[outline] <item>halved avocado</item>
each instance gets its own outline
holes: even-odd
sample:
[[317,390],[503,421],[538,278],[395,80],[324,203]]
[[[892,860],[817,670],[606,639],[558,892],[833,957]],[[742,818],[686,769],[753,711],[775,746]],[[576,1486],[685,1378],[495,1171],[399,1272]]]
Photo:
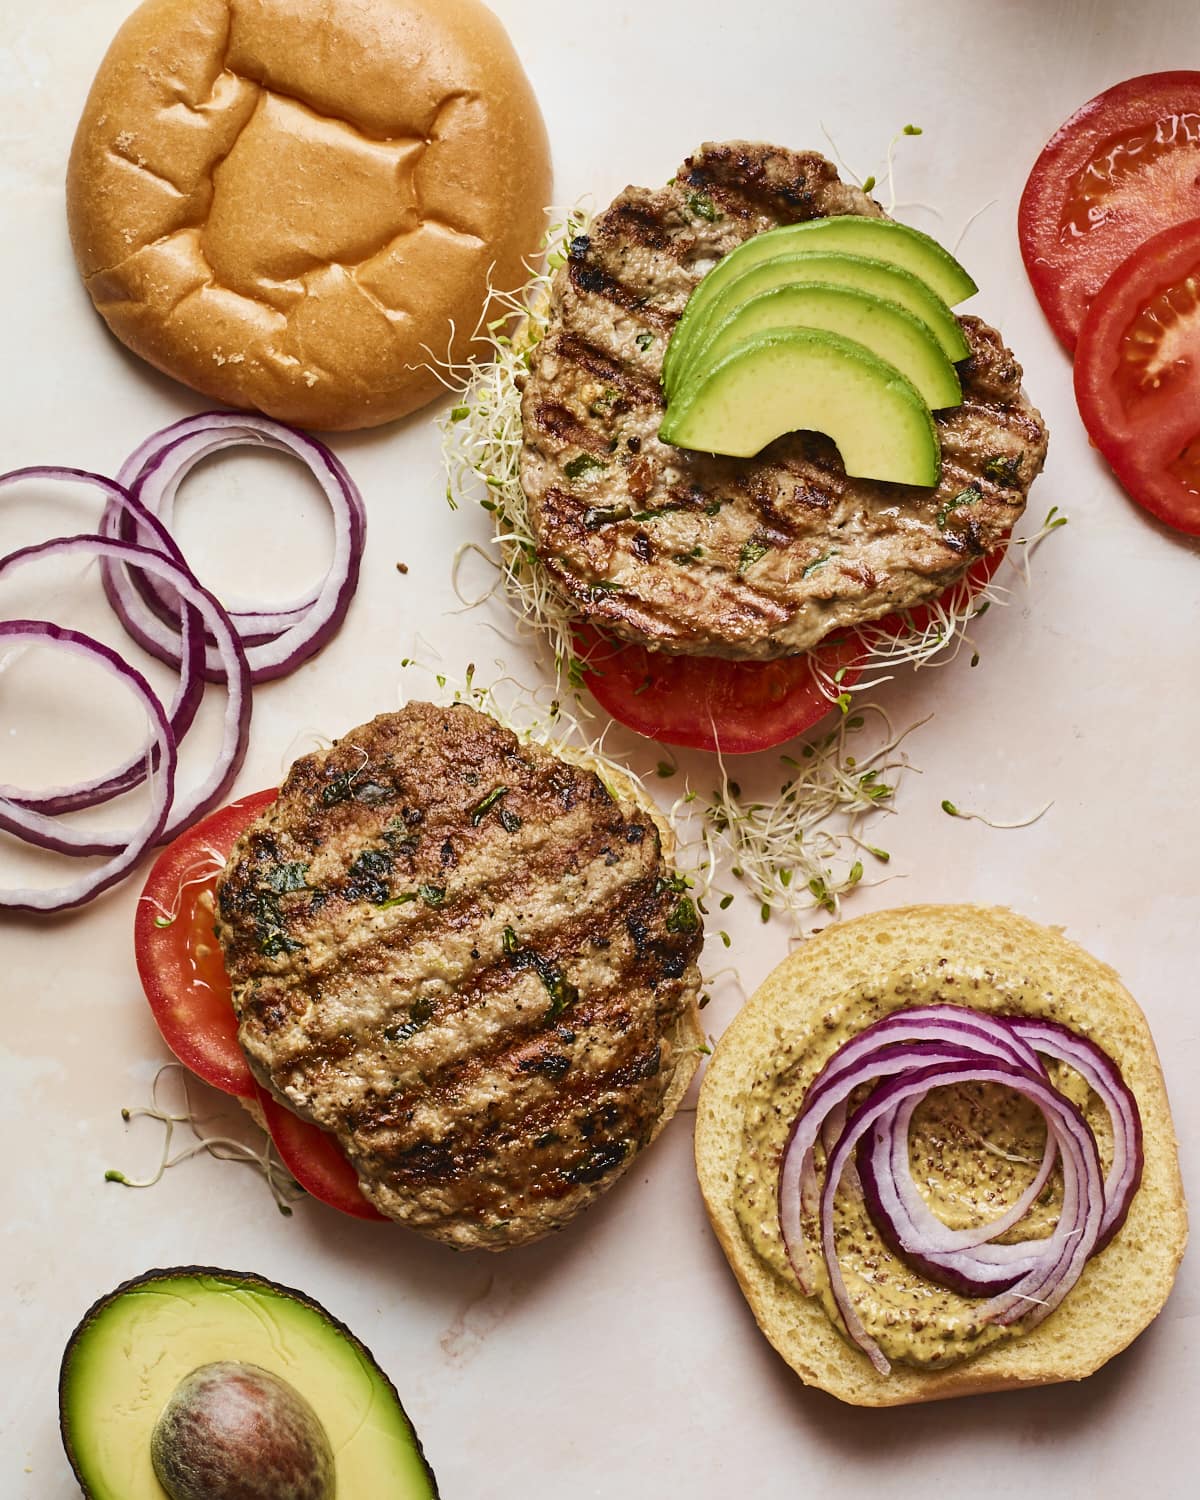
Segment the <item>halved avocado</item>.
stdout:
[[967,358],[971,349],[951,308],[916,275],[883,261],[862,256],[833,252],[773,256],[730,279],[694,317],[682,319],[673,332],[664,363],[663,384],[669,398],[686,382],[694,350],[706,341],[711,329],[745,303],[776,288],[803,282],[817,282],[844,286],[893,302],[927,325],[951,363]]
[[708,371],[738,345],[765,332],[804,328],[823,330],[855,341],[905,375],[931,409],[940,410],[961,405],[962,394],[957,374],[928,327],[896,303],[854,289],[816,282],[801,282],[775,288],[741,304],[717,325],[706,325],[705,334],[688,359],[677,399],[686,405],[690,386],[703,381]]
[[667,411],[659,433],[661,440],[694,450],[740,457],[752,457],[776,437],[796,429],[827,434],[836,444],[848,475],[911,485],[935,486],[940,473],[940,445],[931,412],[915,388],[901,373],[858,344],[835,334],[808,328],[766,333],[737,346]]
[[60,1377],[60,1422],[66,1453],[87,1500],[168,1500],[151,1461],[151,1437],[161,1412],[182,1382],[198,1368],[228,1361],[257,1367],[287,1383],[311,1406],[327,1435],[334,1457],[338,1500],[432,1500],[438,1493],[435,1480],[393,1385],[361,1342],[321,1306],[303,1294],[254,1275],[200,1267],[148,1271],[102,1298],[86,1313],[66,1347]]
[[[840,252],[881,260],[915,275],[951,307],[977,292],[977,285],[954,257],[929,236],[891,219],[849,215],[815,219],[786,225],[758,234],[736,246],[707,273],[694,290],[672,337],[672,345],[730,280],[774,256],[814,253]],[[664,379],[671,351],[669,347],[664,364]]]

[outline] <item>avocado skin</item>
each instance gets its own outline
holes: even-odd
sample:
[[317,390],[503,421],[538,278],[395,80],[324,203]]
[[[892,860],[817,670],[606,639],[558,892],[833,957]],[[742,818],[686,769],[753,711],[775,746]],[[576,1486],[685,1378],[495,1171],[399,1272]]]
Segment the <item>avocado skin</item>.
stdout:
[[[157,1284],[180,1279],[209,1278],[237,1285],[241,1289],[289,1299],[316,1314],[331,1332],[343,1339],[362,1359],[386,1398],[402,1415],[410,1437],[413,1451],[427,1482],[426,1500],[440,1500],[440,1491],[417,1432],[409,1420],[394,1385],[366,1346],[349,1328],[309,1295],[255,1273],[232,1271],[218,1267],[195,1265],[152,1269],[126,1281],[94,1302],[77,1324],[66,1345],[59,1376],[59,1422],[65,1453],[86,1500],[92,1498],[81,1455],[77,1452],[68,1414],[68,1399],[74,1357],[86,1347],[92,1328],[102,1313],[125,1295],[153,1288]],[[150,1420],[145,1434],[148,1449],[154,1419]]]

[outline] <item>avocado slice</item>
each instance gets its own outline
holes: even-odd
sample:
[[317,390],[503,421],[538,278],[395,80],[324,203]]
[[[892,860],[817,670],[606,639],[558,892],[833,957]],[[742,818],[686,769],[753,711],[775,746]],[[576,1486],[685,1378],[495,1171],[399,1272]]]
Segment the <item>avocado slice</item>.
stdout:
[[898,304],[854,289],[817,282],[799,282],[774,288],[740,304],[717,325],[707,325],[702,339],[692,351],[683,372],[683,385],[676,399],[686,404],[690,386],[703,381],[709,370],[731,349],[762,332],[806,327],[831,332],[859,343],[907,377],[930,409],[939,410],[961,405],[962,393],[957,374],[929,328]]
[[[846,253],[881,260],[913,273],[952,308],[979,290],[964,268],[931,237],[891,219],[847,215],[816,219],[780,226],[751,237],[731,250],[702,279],[693,292],[672,337],[672,345],[730,280],[757,265],[776,256],[804,253]],[[669,347],[663,369],[666,378]]]
[[889,263],[862,256],[834,252],[773,256],[727,281],[697,314],[678,323],[670,341],[663,367],[663,384],[669,399],[687,379],[694,349],[706,341],[710,330],[744,303],[776,288],[800,282],[818,282],[849,287],[898,304],[929,327],[949,361],[957,362],[968,357],[971,349],[951,308],[918,277]]
[[931,413],[916,389],[903,375],[858,343],[829,332],[804,328],[763,333],[735,347],[686,393],[687,400],[670,406],[658,433],[661,439],[681,447],[739,457],[751,457],[780,435],[797,429],[826,433],[837,446],[848,475],[911,485],[936,486],[940,471],[940,445]]
[[265,1371],[291,1386],[316,1414],[334,1455],[339,1500],[434,1500],[437,1485],[394,1387],[361,1341],[317,1303],[301,1293],[255,1275],[198,1266],[149,1271],[99,1300],[85,1315],[66,1346],[60,1377],[60,1423],[66,1452],[86,1500],[170,1500],[151,1464],[151,1437],[161,1413],[184,1381],[200,1368],[231,1360]]

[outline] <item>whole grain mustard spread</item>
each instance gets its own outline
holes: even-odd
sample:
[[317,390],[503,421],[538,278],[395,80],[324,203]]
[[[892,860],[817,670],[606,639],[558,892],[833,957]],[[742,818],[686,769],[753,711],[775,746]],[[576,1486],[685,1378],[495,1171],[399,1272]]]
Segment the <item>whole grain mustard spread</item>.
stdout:
[[[1026,1014],[1056,1021],[1087,1037],[1091,1028],[1064,997],[1039,991],[1020,977],[942,961],[935,966],[896,974],[884,985],[848,990],[823,1012],[821,1029],[804,1036],[777,1034],[774,1054],[747,1094],[735,1200],[742,1235],[763,1263],[794,1288],[800,1287],[783,1244],[777,1209],[778,1173],[789,1131],[812,1081],[839,1048],[859,1032],[894,1011],[931,1004],[953,1004],[1001,1015]],[[1040,1110],[1024,1097],[995,1084],[966,1084],[931,1090],[913,1116],[908,1148],[914,1181],[931,1210],[953,1230],[999,1218],[1030,1184],[1041,1162],[1047,1132]],[[890,1361],[930,1369],[946,1367],[1026,1331],[1022,1320],[1005,1326],[981,1323],[978,1314],[987,1299],[966,1297],[936,1284],[904,1264],[885,1244],[871,1221],[851,1167],[844,1175],[835,1202],[835,1237],[846,1286],[867,1332]],[[1081,1109],[1095,1136],[1105,1172],[1112,1158],[1112,1132],[1106,1108],[1077,1073],[1053,1059],[1044,1059],[1052,1084]],[[999,1243],[1048,1236],[1058,1220],[1062,1195],[1061,1174],[1057,1167],[1033,1208]],[[815,1291],[831,1321],[844,1332],[828,1281],[817,1218],[806,1216],[803,1227]],[[816,1149],[817,1178],[824,1179],[824,1153],[819,1143]],[[849,1100],[852,1110],[869,1086]]]

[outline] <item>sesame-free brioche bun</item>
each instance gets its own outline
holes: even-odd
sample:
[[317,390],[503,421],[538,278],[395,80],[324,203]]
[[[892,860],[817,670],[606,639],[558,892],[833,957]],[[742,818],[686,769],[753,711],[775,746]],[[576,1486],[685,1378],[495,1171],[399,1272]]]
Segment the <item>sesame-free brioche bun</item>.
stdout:
[[[1144,1015],[1114,972],[1061,934],[999,907],[918,906],[873,914],[830,927],[772,971],[720,1040],[707,1070],[699,1097],[695,1146],[701,1189],[715,1231],[762,1332],[804,1381],[856,1406],[890,1406],[1084,1378],[1126,1347],[1158,1315],[1170,1291],[1187,1239],[1187,1220],[1172,1120],[1158,1058]],[[751,1246],[737,1212],[744,1129],[755,1098],[776,1083],[786,1055],[802,1053],[805,1077],[829,1060],[846,1023],[864,1025],[918,992],[989,1011],[1054,1016],[1107,1051],[1137,1100],[1143,1125],[1144,1171],[1124,1224],[1107,1247],[1087,1263],[1080,1281],[1046,1320],[1010,1341],[988,1345],[973,1357],[940,1369],[895,1364],[887,1377],[837,1331],[817,1298],[805,1296],[794,1278],[774,1269]],[[759,1160],[775,1182],[779,1157],[764,1150]],[[781,1141],[791,1120],[780,1119]]]
[[550,190],[549,147],[536,99],[501,24],[478,0],[147,0],[121,27],[98,71],[77,130],[67,172],[68,219],[75,256],[89,293],[114,335],[153,365],[210,397],[306,427],[344,429],[378,425],[416,410],[442,389],[431,362],[467,356],[491,288],[512,291],[527,279],[524,262],[538,252]]

